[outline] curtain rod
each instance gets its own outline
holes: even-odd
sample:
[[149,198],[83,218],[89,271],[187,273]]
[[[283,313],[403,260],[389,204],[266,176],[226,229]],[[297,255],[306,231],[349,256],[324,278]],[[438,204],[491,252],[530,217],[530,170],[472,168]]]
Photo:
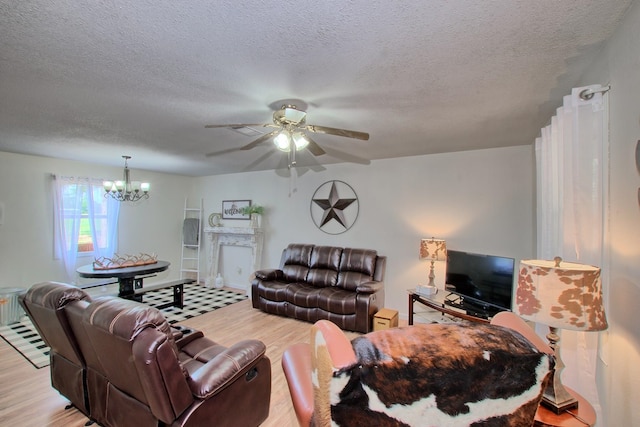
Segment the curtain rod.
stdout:
[[583,90],[579,93],[579,97],[583,100],[587,101],[593,98],[593,96],[597,93],[604,93],[608,92],[611,88],[610,85],[606,85],[608,86],[604,86],[599,89],[585,89]]

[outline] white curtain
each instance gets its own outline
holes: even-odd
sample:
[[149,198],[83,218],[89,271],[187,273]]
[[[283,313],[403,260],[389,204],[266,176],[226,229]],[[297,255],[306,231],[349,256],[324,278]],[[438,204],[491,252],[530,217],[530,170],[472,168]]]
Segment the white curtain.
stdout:
[[[541,259],[551,259],[560,255],[564,260],[599,266],[602,271],[602,286],[606,296],[608,287],[607,215],[608,173],[608,95],[598,92],[589,100],[582,100],[579,94],[586,89],[597,91],[603,89],[598,85],[572,89],[571,95],[565,96],[550,125],[541,130],[541,136],[535,140],[537,184],[537,256]],[[577,332],[563,330],[561,334],[561,356],[566,366],[562,379],[564,384],[576,390],[592,403],[598,414],[598,419],[602,420],[595,375],[600,334],[592,332]]]
[[52,188],[54,207],[54,229],[55,251],[56,257],[63,260],[67,279],[72,283],[76,282],[76,272],[78,253],[78,241],[80,234],[80,225],[84,214],[88,218],[93,244],[93,257],[110,256],[117,250],[117,232],[119,209],[119,203],[115,200],[102,198],[103,187],[102,180],[96,179],[76,177],[67,177],[52,175]]

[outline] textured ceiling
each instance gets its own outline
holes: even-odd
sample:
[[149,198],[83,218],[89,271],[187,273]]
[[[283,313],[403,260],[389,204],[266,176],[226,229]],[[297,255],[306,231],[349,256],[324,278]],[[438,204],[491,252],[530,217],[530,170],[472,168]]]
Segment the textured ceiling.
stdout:
[[[349,161],[364,163],[377,159],[495,147],[531,144],[539,131],[619,23],[632,0],[493,0],[403,0],[328,0],[324,1],[222,0],[113,0],[94,2],[63,0],[0,0],[0,150],[122,166],[121,155],[131,155],[130,167],[196,176],[286,167],[286,157],[267,142],[249,151],[232,151],[255,139],[227,129],[204,129],[204,124],[247,123],[270,123],[273,110],[284,100],[294,100],[308,111],[307,123],[367,132],[371,135],[369,142],[328,135],[313,135],[328,154],[316,158],[306,151],[297,156],[300,167],[321,168],[321,164]],[[225,152],[208,158],[207,152]]]

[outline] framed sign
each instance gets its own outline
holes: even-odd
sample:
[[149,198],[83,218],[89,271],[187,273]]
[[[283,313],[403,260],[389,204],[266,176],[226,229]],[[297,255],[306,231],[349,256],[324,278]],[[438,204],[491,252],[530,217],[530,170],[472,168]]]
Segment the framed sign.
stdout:
[[251,206],[251,200],[226,200],[222,202],[222,219],[237,219],[246,220],[250,219],[250,214],[243,214],[242,210],[243,208]]

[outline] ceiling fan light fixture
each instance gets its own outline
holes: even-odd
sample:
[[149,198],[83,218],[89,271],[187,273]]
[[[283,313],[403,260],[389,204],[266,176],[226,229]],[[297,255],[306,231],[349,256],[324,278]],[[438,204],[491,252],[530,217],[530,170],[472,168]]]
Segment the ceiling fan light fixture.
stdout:
[[309,141],[304,134],[300,132],[295,132],[292,136],[293,141],[295,145],[297,151],[299,151],[307,147],[309,143]]
[[296,106],[283,106],[284,114],[284,118],[290,123],[298,124],[302,122],[306,117],[306,112],[298,109]]
[[287,131],[281,131],[274,139],[274,143],[277,148],[282,151],[286,152],[290,151],[291,147],[290,146],[290,137]]

